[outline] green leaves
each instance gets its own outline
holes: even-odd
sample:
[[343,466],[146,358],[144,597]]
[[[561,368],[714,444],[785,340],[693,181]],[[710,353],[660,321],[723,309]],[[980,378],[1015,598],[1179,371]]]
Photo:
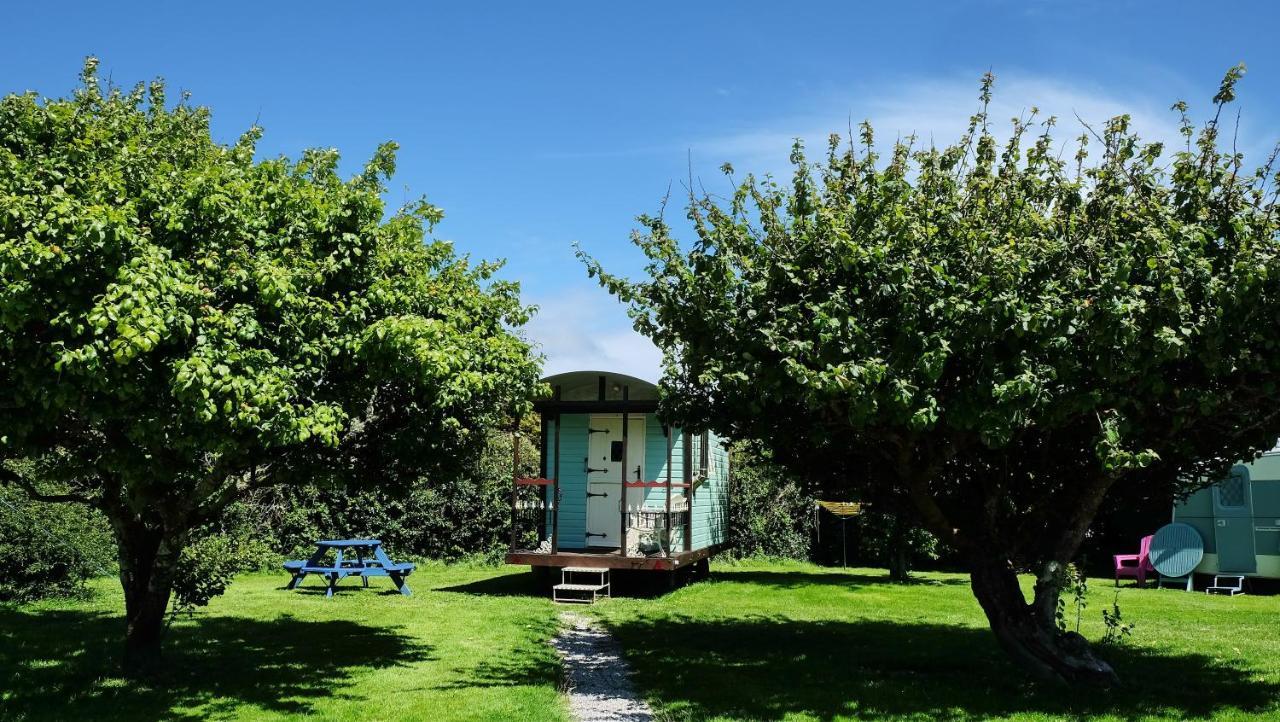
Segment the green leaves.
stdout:
[[306,151],[299,160],[253,158],[262,129],[251,127],[230,148],[212,140],[208,112],[183,100],[170,106],[160,80],[127,92],[102,89],[90,58],[80,87],[70,99],[39,100],[33,93],[0,99],[0,409],[0,460],[61,449],[143,514],[167,514],[170,528],[228,501],[247,474],[271,473],[254,483],[309,481],[317,475],[377,474],[383,467],[444,464],[475,438],[472,431],[527,407],[537,384],[539,361],[515,331],[530,318],[514,284],[491,280],[497,264],[471,264],[425,234],[444,214],[422,199],[388,217],[381,196],[395,167],[395,143],[382,144],[361,173],[347,181],[337,175],[339,152],[329,148]]
[[1101,417],[1100,424],[1101,433],[1095,451],[1104,471],[1114,473],[1144,469],[1160,459],[1159,453],[1151,449],[1132,450],[1124,447],[1132,432],[1126,421],[1113,411]]
[[[1242,68],[1229,71],[1214,101],[1219,107],[1197,133],[1179,103],[1188,149],[1172,155],[1134,135],[1127,115],[1082,128],[1072,168],[1062,161],[1053,118],[1019,117],[1002,143],[988,127],[992,77],[983,78],[979,107],[959,145],[918,149],[906,138],[879,155],[870,125],[860,125],[860,141],[831,140],[825,160],[812,164],[799,141],[791,148],[795,171],[787,187],[747,176],[728,199],[689,197],[695,239],[682,245],[663,221],[643,215],[634,240],[649,259],[649,278],[632,281],[612,275],[584,254],[588,272],[630,306],[637,327],[664,351],[663,409],[674,421],[760,442],[803,473],[834,474],[865,491],[907,486],[916,470],[927,469],[928,488],[951,533],[973,520],[975,538],[1010,538],[1010,558],[1047,544],[1046,509],[1091,510],[1107,487],[1182,489],[1272,444],[1280,433],[1275,379],[1280,372],[1274,339],[1280,335],[1280,222],[1272,168],[1246,175],[1236,154],[1218,151],[1220,105],[1232,101]],[[893,470],[877,477],[863,472],[868,467]]]

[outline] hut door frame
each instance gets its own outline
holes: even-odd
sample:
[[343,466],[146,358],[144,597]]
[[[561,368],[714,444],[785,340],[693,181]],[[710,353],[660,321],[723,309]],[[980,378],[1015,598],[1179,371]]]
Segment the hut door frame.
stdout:
[[[620,514],[623,495],[623,461],[611,461],[611,443],[622,442],[622,416],[618,414],[592,414],[588,420],[588,454],[586,464],[586,547],[621,548]],[[642,481],[645,467],[644,449],[645,443],[646,418],[644,414],[629,414],[630,427],[627,440],[626,463],[629,468],[625,477],[630,481],[636,481],[634,470],[639,465]]]

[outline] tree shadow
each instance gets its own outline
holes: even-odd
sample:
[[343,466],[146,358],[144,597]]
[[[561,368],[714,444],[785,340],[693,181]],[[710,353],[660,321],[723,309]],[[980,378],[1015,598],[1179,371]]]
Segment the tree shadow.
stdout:
[[286,616],[268,621],[239,617],[200,617],[174,627],[166,638],[165,667],[154,678],[140,682],[118,678],[124,624],[121,617],[103,612],[0,610],[0,687],[0,718],[84,720],[204,719],[246,704],[279,713],[307,715],[328,699],[347,697],[345,682],[355,669],[402,666],[431,659],[431,648],[391,628],[370,626],[346,620],[306,621]]
[[969,579],[961,577],[951,577],[943,579],[935,579],[920,577],[911,577],[904,581],[892,581],[887,574],[877,575],[836,571],[825,573],[786,571],[731,570],[723,572],[712,570],[711,579],[715,581],[749,584],[784,590],[807,588],[815,586],[831,586],[849,589],[870,585],[921,586],[969,586]]
[[773,618],[704,619],[671,615],[609,622],[634,667],[638,684],[673,719],[736,717],[771,721],[806,714],[818,718],[967,720],[1030,713],[1075,717],[1097,714],[1130,721],[1164,713],[1179,719],[1200,717],[1235,709],[1251,714],[1277,711],[1280,683],[1262,679],[1253,670],[1202,655],[1163,655],[1130,646],[1105,651],[1126,683],[1120,690],[1079,692],[1030,682],[1004,658],[988,629],[887,621],[803,621]]
[[541,583],[532,571],[514,574],[505,574],[481,579],[463,584],[433,588],[432,591],[491,596],[548,598],[550,588]]
[[[880,584],[934,586],[968,585],[968,578],[949,578],[940,580],[914,577],[904,582],[891,582],[887,575],[874,575],[842,572],[820,573],[793,571],[781,572],[731,569],[722,571],[714,568],[708,580],[716,582],[739,583],[784,590],[823,586],[851,589],[867,585]],[[550,586],[531,572],[490,577],[462,584],[432,588],[436,591],[489,596],[546,598],[550,596]],[[613,570],[611,575],[613,595],[644,599],[658,598],[680,587],[702,582],[678,576],[673,585],[669,580],[668,573],[631,570]],[[558,581],[558,572],[553,575]]]
[[[560,581],[560,572],[552,570],[549,577],[543,579],[531,572],[504,575],[482,579],[463,584],[433,588],[433,591],[504,597],[527,597],[546,599],[551,598],[551,585]],[[679,587],[694,583],[683,574],[673,577],[667,572],[618,569],[612,569],[610,576],[610,596],[646,599],[661,597]]]
[[[399,590],[389,580],[381,584],[377,581],[371,581],[369,587],[363,587],[359,579],[347,580],[345,584],[341,582],[335,587],[334,596],[358,593],[386,596],[392,595],[403,596]],[[317,583],[309,585],[306,583],[291,590],[284,586],[277,588],[278,590],[303,596],[325,596],[328,588],[327,582],[323,584]],[[411,580],[409,588],[413,588]]]

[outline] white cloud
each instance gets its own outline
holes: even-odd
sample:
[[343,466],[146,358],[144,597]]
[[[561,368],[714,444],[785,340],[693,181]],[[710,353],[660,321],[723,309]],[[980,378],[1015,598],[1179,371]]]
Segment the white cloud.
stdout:
[[[845,135],[865,119],[871,121],[880,144],[915,133],[918,143],[944,145],[958,140],[979,104],[980,73],[866,84],[852,90],[805,102],[808,110],[777,116],[721,134],[690,137],[629,146],[541,153],[539,157],[553,159],[591,159],[648,156],[673,157],[683,172],[687,152],[692,152],[696,166],[704,171],[728,161],[742,172],[785,174],[790,173],[789,155],[794,138],[803,138],[812,160],[825,151],[828,136],[833,132]],[[1163,141],[1169,149],[1183,142],[1177,130],[1179,118],[1169,107],[1178,99],[1189,101],[1198,126],[1213,112],[1209,101],[1217,86],[1197,88],[1191,97],[1181,97],[1185,86],[1169,75],[1152,75],[1150,87],[1127,92],[1062,79],[1015,72],[997,73],[990,113],[991,126],[997,137],[1007,137],[1011,119],[1038,107],[1040,120],[1056,116],[1055,139],[1069,146],[1068,156],[1074,153],[1074,141],[1084,130],[1077,117],[1100,131],[1106,120],[1122,114],[1130,115],[1133,129],[1146,141]],[[1242,107],[1246,111],[1240,125],[1238,148],[1259,164],[1280,138],[1280,129],[1273,119],[1250,118],[1245,105],[1232,106],[1229,116]],[[716,87],[714,93],[723,96],[731,94],[728,88]],[[1234,123],[1234,118],[1225,117],[1224,124]],[[1091,151],[1097,152],[1096,142],[1091,141]]]
[[[915,133],[918,145],[943,145],[957,141],[964,131],[971,115],[978,110],[979,78],[959,77],[913,80],[878,89],[866,88],[856,94],[819,103],[821,109],[769,122],[766,127],[750,128],[726,135],[692,140],[686,143],[700,163],[732,162],[739,172],[786,174],[789,170],[788,156],[794,137],[804,138],[812,159],[825,152],[826,140],[832,132],[847,135],[851,126],[856,136],[858,123],[870,120],[880,145]],[[1099,130],[1106,119],[1126,113],[1131,116],[1133,128],[1145,139],[1177,143],[1177,115],[1167,109],[1176,98],[1158,99],[1139,93],[1121,96],[1095,88],[1042,77],[1014,74],[997,78],[989,116],[994,133],[1005,135],[1014,116],[1026,116],[1032,107],[1038,108],[1040,120],[1055,115],[1058,121],[1054,133],[1059,143],[1071,143],[1067,156],[1074,152],[1074,140],[1084,130],[1076,115]]]
[[544,373],[548,375],[577,370],[594,370],[613,371],[656,382],[660,373],[661,354],[651,341],[634,330],[623,306],[602,288],[580,285],[564,288],[551,298],[534,298],[530,301],[539,306],[539,312],[526,328],[528,336],[546,356]]
[[[803,137],[813,159],[823,153],[829,133],[845,133],[864,119],[871,120],[881,144],[914,133],[919,143],[943,145],[958,140],[978,106],[979,77],[967,75],[913,80],[859,90],[811,104],[811,111],[772,119],[722,135],[595,152],[575,152],[572,157],[676,156],[682,168],[687,152],[692,152],[696,168],[704,173],[728,160],[740,174],[771,172],[782,177],[790,172],[789,153],[794,138]],[[599,287],[579,285],[556,291],[554,296],[532,299],[542,308],[528,328],[529,335],[547,356],[547,374],[576,370],[612,370],[655,381],[660,374],[660,354],[650,341],[634,331],[623,307]],[[998,137],[1006,134],[1013,116],[1024,116],[1034,105],[1041,119],[1056,115],[1055,139],[1066,146],[1064,157],[1073,156],[1075,139],[1083,130],[1076,116],[1099,129],[1108,118],[1128,113],[1133,127],[1144,140],[1180,143],[1177,114],[1167,109],[1177,97],[1164,89],[1171,84],[1123,95],[1094,86],[1023,74],[998,74],[989,118]],[[1274,140],[1274,123],[1263,123],[1268,127],[1257,129],[1241,124],[1240,147],[1250,159],[1261,159]],[[1202,119],[1214,88],[1206,88],[1201,101],[1192,105]]]

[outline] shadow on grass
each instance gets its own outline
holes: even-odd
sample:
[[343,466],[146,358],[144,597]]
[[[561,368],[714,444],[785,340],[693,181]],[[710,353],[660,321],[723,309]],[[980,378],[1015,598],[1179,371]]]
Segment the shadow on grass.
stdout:
[[943,579],[912,577],[905,581],[897,582],[890,580],[888,574],[876,575],[842,572],[818,573],[794,571],[764,571],[746,570],[742,571],[731,570],[723,572],[714,570],[710,578],[716,581],[757,585],[778,589],[789,589],[810,588],[816,586],[835,586],[850,589],[866,585],[933,586],[969,586],[968,577],[950,577]]
[[[551,584],[560,582],[561,576],[559,570],[553,570],[545,580],[540,580],[537,574],[530,572],[498,576],[452,586],[436,587],[433,591],[504,597],[527,597],[545,599],[551,598]],[[685,574],[657,571],[613,569],[610,574],[610,596],[646,599],[658,598],[678,588],[699,582]],[[752,581],[745,578],[746,574],[735,574],[731,580]]]
[[[935,586],[968,585],[968,578],[949,578],[941,580],[913,578],[905,582],[891,582],[887,575],[875,575],[844,573],[816,573],[793,571],[778,572],[764,571],[718,571],[713,569],[710,581],[753,585],[784,590],[828,586],[852,589],[865,585],[884,584]],[[451,586],[435,587],[435,591],[491,596],[547,598],[551,595],[549,583],[540,582],[536,574],[527,572],[518,574],[507,574]],[[624,570],[613,570],[611,576],[613,595],[637,598],[653,598],[660,597],[679,587],[698,582],[678,575],[673,580],[667,572]],[[559,582],[559,572],[554,572],[550,576]],[[323,593],[323,588],[318,588],[318,593]]]
[[[117,678],[124,625],[121,617],[102,613],[0,609],[0,710],[0,719],[109,720],[202,719],[249,705],[280,713],[303,715],[322,709],[327,699],[344,697],[344,682],[355,668],[380,668],[404,665],[430,659],[432,649],[392,629],[342,620],[306,621],[285,617],[270,621],[238,617],[201,617],[173,628],[166,639],[165,668],[154,678],[141,683]],[[204,705],[200,711],[184,709]]]
[[[345,584],[340,583],[336,586],[334,596],[353,594],[364,594],[380,596],[403,596],[399,589],[389,582],[381,586],[376,582],[371,583],[369,587],[362,587],[357,579],[354,583]],[[303,585],[290,590],[283,586],[277,590],[302,596],[317,596],[322,597],[326,595],[327,587],[318,585],[310,586]],[[413,589],[412,583],[409,589]]]
[[481,579],[463,584],[435,587],[431,591],[448,592],[488,596],[548,598],[550,594],[550,587],[545,585],[531,572],[512,574],[505,574]]
[[1121,690],[1077,692],[1031,683],[1002,656],[989,630],[943,625],[877,621],[798,621],[772,618],[702,619],[673,615],[609,623],[634,667],[637,683],[673,719],[699,719],[723,716],[774,721],[803,713],[827,720],[840,716],[856,719],[925,719],[962,720],[1030,713],[1075,717],[1096,714],[1129,720],[1162,713],[1178,718],[1207,716],[1233,707],[1247,713],[1276,712],[1280,683],[1256,680],[1249,670],[1200,655],[1159,655],[1128,646],[1106,652],[1127,684]]

